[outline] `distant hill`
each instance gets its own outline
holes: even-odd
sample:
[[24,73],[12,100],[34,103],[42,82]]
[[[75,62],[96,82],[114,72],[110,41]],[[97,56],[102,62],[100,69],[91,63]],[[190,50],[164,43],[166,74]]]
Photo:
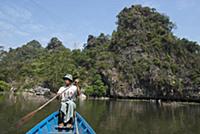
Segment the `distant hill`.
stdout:
[[54,92],[63,84],[62,77],[65,73],[70,73],[81,79],[81,84],[86,94],[94,96],[105,96],[125,98],[141,98],[193,100],[200,99],[200,46],[195,42],[185,39],[181,39],[175,36],[172,31],[175,26],[174,22],[171,22],[168,16],[159,13],[155,9],[138,5],[132,5],[134,6],[124,8],[117,16],[117,29],[110,35],[106,35],[102,33],[98,36],[89,35],[83,50],[72,50],[65,48],[61,41],[55,37],[51,39],[46,48],[43,48],[39,42],[34,40],[16,49],[12,49],[0,57],[0,80],[11,84],[21,90],[30,88],[37,85],[50,88]]

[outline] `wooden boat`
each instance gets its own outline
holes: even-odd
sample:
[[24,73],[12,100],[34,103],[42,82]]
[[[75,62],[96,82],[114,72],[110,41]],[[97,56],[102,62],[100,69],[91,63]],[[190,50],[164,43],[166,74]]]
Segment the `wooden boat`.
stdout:
[[77,112],[76,111],[76,116],[74,124],[72,129],[66,128],[58,128],[58,112],[59,111],[55,112],[50,115],[35,126],[26,133],[27,134],[96,134],[95,132],[82,116]]

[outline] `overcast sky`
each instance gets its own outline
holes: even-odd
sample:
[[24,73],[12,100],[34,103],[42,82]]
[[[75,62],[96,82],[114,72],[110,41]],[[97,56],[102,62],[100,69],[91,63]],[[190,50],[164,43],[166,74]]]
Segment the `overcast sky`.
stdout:
[[182,38],[184,37],[196,42],[200,43],[200,7],[200,0],[78,0],[10,0],[1,0],[0,9],[0,46],[4,45],[6,49],[10,47],[15,48],[24,44],[31,40],[35,39],[39,41],[45,46],[49,42],[50,38],[56,36],[63,42],[65,46],[72,49],[75,48],[81,48],[86,41],[89,34],[95,35],[99,35],[101,32],[107,34],[111,34],[116,27],[116,15],[125,7],[129,7],[133,4],[139,4],[156,8],[160,12],[168,15],[178,28],[173,31],[177,36]]

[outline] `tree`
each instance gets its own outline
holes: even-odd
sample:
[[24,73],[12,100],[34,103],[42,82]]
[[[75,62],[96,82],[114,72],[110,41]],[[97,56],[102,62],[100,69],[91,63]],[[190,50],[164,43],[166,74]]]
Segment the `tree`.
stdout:
[[4,47],[2,46],[0,46],[0,62],[2,59],[4,55],[5,57],[6,51],[4,51]]
[[144,7],[140,5],[134,5],[129,8],[124,8],[117,16],[118,19],[117,24],[117,31],[114,31],[113,33],[111,47],[112,48],[118,49],[118,47],[123,47],[136,45],[141,44],[145,44],[153,39],[163,37],[171,33],[172,29],[176,26],[169,19],[169,17],[161,14],[157,12],[154,8]]
[[51,39],[46,48],[49,50],[55,50],[64,48],[64,46],[60,40],[56,37],[55,37],[51,38]]
[[87,41],[87,42],[88,43],[84,44],[84,48],[86,49],[93,48],[100,46],[105,46],[105,44],[107,44],[110,40],[110,36],[108,35],[106,35],[102,33],[97,37],[93,36],[94,35],[89,35]]
[[93,78],[92,84],[89,86],[87,86],[85,91],[87,95],[98,96],[98,97],[103,96],[107,95],[106,94],[106,92],[108,88],[102,81],[101,76],[98,74],[96,74]]
[[51,89],[51,91],[56,92],[58,88],[64,84],[62,78],[65,73],[70,73],[75,77],[80,78],[82,87],[88,95],[97,96],[107,96],[105,95],[124,97],[155,97],[159,98],[168,97],[183,97],[200,98],[197,91],[199,91],[200,83],[199,75],[200,71],[200,46],[196,42],[190,41],[187,39],[181,39],[172,34],[172,30],[176,26],[170,21],[169,17],[158,12],[155,9],[138,5],[132,5],[134,6],[124,8],[117,16],[117,27],[111,36],[101,33],[99,36],[89,35],[83,50],[76,49],[72,50],[65,48],[62,42],[57,37],[53,37],[48,44],[46,48],[43,48],[39,42],[35,40],[29,42],[21,47],[14,49],[10,49],[7,53],[6,51],[0,61],[0,80],[10,83],[15,86],[15,82],[20,89],[29,88],[36,85],[40,85]]

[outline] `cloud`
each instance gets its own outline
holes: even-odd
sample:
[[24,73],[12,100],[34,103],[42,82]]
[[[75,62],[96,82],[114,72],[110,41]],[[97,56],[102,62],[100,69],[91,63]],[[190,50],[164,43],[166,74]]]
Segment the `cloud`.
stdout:
[[40,41],[45,47],[47,43],[48,44],[49,40],[53,37],[58,37],[63,43],[66,47],[72,48],[75,46],[79,48],[81,43],[81,41],[76,41],[78,37],[77,37],[71,33],[66,30],[66,26],[60,26],[53,27],[55,26],[48,27],[43,24],[35,22],[34,12],[30,12],[33,11],[16,3],[7,3],[9,4],[4,4],[0,5],[0,39],[3,45],[4,44],[13,44],[8,47],[15,47],[20,45],[27,41],[27,42],[33,39]]
[[2,46],[4,51],[5,49],[6,51],[9,50],[10,46],[13,46],[11,44],[7,44],[0,42],[0,46]]
[[29,35],[27,32],[17,29],[14,25],[7,23],[3,21],[0,21],[0,28],[1,26],[0,33],[0,39],[10,38],[14,37],[14,35],[26,36]]
[[60,40],[62,41],[65,46],[66,47],[72,49],[82,49],[83,47],[83,41],[77,40],[79,38],[77,37],[73,34],[66,31],[61,31],[63,32],[53,32],[47,35],[45,35],[41,37],[36,37],[37,40],[40,41],[43,46],[46,46],[49,42],[52,37],[56,37]]
[[3,45],[3,47],[8,46],[8,44],[0,43],[1,48]]
[[193,0],[177,0],[176,3],[177,9],[180,10],[185,10],[189,8],[195,7],[195,6],[199,4],[195,4],[197,3]]
[[30,12],[27,10],[26,9],[15,6],[2,5],[1,8],[0,18],[2,18],[11,22],[14,23],[15,23],[17,19],[18,23],[19,21],[22,22],[30,21],[32,16],[31,12]]
[[4,44],[13,44],[8,47],[18,46],[22,44],[22,42],[23,42],[28,39],[32,39],[33,34],[34,35],[36,35],[40,32],[45,32],[46,28],[47,29],[44,25],[36,23],[34,20],[32,12],[25,8],[14,3],[8,4],[1,4],[0,7],[0,39],[3,45]]
[[36,32],[40,31],[44,29],[44,26],[40,24],[35,23],[33,17],[32,13],[28,10],[22,7],[20,7],[13,5],[1,5],[0,8],[0,21],[1,31],[6,31],[12,34],[19,34],[25,36],[29,35],[30,32]]
[[137,4],[141,4],[143,6],[148,6],[152,8],[156,8],[156,9],[160,7],[160,4],[159,6],[158,1],[154,0],[136,0],[135,3]]

